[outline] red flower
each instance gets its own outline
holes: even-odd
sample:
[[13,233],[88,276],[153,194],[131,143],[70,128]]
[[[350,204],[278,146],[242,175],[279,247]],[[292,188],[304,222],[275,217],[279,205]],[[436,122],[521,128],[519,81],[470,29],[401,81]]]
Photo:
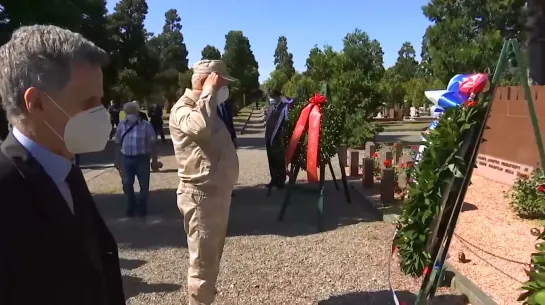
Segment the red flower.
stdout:
[[476,105],[477,103],[477,101],[473,100],[469,100],[465,102],[464,105],[468,107],[472,107]]
[[411,150],[412,149],[416,151],[420,150],[419,149],[419,146],[411,146]]
[[398,166],[401,168],[405,168],[405,164],[403,163],[402,163]]
[[541,193],[545,193],[545,184],[540,184],[542,185],[538,185],[537,190],[537,191]]
[[429,267],[426,266],[423,271],[423,274],[426,275],[427,275],[430,271]]
[[378,152],[374,152],[373,155],[374,158],[378,158],[379,157],[379,153]]
[[392,161],[390,160],[385,160],[383,163],[386,168],[387,168],[391,167],[392,163]]
[[414,163],[410,162],[408,163],[407,164],[407,168],[413,168],[414,167]]

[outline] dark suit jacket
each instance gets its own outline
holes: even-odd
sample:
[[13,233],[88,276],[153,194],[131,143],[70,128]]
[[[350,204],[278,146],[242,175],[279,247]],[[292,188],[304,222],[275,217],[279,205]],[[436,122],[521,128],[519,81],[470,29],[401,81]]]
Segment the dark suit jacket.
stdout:
[[233,121],[233,115],[232,106],[228,102],[223,103],[225,114],[226,115],[222,115],[219,108],[222,105],[218,105],[218,114],[222,120],[225,124],[231,136],[232,140],[234,140],[238,137],[236,137],[236,132]]
[[145,112],[141,111],[140,110],[139,115],[140,119],[147,121],[148,121],[148,116]]
[[151,123],[155,125],[159,125],[159,123],[162,127],[163,121],[163,111],[162,107],[158,104],[153,104],[148,108],[148,112],[147,114]]
[[[86,213],[81,216],[86,221],[79,222],[66,206],[66,202],[53,182],[42,167],[10,133],[0,148],[0,304],[9,305],[54,304],[59,305],[125,305],[120,269],[117,245],[97,209],[90,194],[84,200],[78,201],[78,207]],[[87,231],[93,231],[98,251],[94,258],[85,250],[88,240],[83,236],[91,236]],[[83,183],[77,188],[83,193],[88,192],[87,185]],[[104,296],[100,300],[96,295]]]

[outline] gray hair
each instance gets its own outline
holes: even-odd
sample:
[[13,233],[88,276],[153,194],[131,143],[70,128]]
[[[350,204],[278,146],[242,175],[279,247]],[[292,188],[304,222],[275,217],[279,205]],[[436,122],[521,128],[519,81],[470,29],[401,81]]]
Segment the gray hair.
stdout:
[[102,67],[108,63],[108,54],[93,43],[77,33],[51,25],[22,26],[14,32],[10,40],[0,48],[0,95],[2,99],[2,103],[8,118],[20,118],[26,116],[26,110],[24,106],[24,94],[28,88],[33,87],[54,94],[62,90],[71,79],[71,65],[76,62],[84,62]]
[[132,101],[134,102],[129,102],[124,104],[123,107],[123,111],[124,111],[126,115],[132,114],[136,114],[140,111],[140,107],[137,101]]
[[207,74],[197,73],[193,73],[191,77],[191,82],[192,88],[199,84],[203,77],[207,77],[209,75]]

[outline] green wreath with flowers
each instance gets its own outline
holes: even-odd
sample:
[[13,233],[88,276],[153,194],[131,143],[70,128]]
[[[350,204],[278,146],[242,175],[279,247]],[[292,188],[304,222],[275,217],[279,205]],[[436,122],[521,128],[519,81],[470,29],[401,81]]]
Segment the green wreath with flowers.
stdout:
[[431,226],[441,207],[443,192],[453,178],[461,178],[466,169],[466,165],[462,153],[462,148],[465,137],[473,126],[484,118],[486,103],[477,103],[472,101],[460,107],[450,108],[444,112],[437,126],[426,135],[425,149],[414,171],[414,182],[409,185],[408,195],[403,204],[403,210],[398,223],[398,233],[394,242],[398,249],[401,270],[406,274],[421,276],[425,268],[431,264],[431,256],[426,247],[431,234]]
[[531,254],[530,270],[524,270],[529,277],[529,280],[524,283],[522,287],[525,292],[521,294],[517,300],[525,305],[545,305],[545,229],[542,231],[536,228],[532,228],[531,234],[537,237],[538,242],[534,245],[537,252]]
[[[334,155],[337,154],[340,143],[342,139],[342,134],[344,126],[343,122],[344,114],[342,110],[332,100],[330,91],[328,85],[324,84],[320,93],[327,97],[327,102],[321,108],[322,113],[320,138],[319,147],[319,165],[326,165]],[[287,147],[299,118],[304,107],[308,106],[308,101],[311,95],[303,90],[298,90],[294,106],[290,111],[284,127],[284,131],[281,136],[282,147]],[[299,141],[298,149],[293,157],[292,164],[296,164],[302,169],[306,170],[307,144],[306,131]]]

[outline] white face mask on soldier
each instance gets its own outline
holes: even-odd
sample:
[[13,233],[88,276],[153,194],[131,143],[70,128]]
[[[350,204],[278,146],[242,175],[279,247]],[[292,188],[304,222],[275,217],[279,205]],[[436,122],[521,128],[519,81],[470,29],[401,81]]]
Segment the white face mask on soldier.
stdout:
[[65,142],[66,147],[71,153],[76,154],[95,152],[102,151],[105,147],[108,141],[112,128],[109,119],[108,111],[101,105],[79,113],[72,117],[65,112],[50,96],[49,98],[53,104],[63,113],[69,118],[65,126],[63,136],[59,135],[45,120],[44,122],[59,138]]
[[222,87],[218,89],[217,94],[217,103],[220,104],[224,103],[229,97],[230,92],[229,91],[228,87]]

